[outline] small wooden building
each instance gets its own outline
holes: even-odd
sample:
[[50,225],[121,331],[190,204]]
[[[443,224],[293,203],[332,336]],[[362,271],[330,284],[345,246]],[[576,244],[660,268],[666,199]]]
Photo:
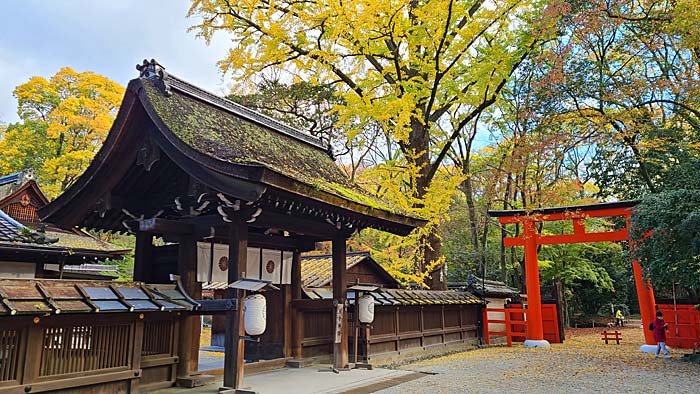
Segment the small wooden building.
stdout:
[[[286,337],[300,329],[292,318],[292,303],[302,298],[300,253],[314,249],[316,242],[332,241],[334,321],[338,322],[333,345],[333,364],[340,369],[348,365],[346,293],[346,241],[355,231],[370,227],[402,235],[425,223],[369,195],[349,180],[335,164],[328,145],[317,138],[205,91],[170,74],[155,61],[145,62],[138,66],[141,76],[128,84],[120,110],[104,144],[84,174],[62,195],[40,210],[39,217],[67,228],[76,226],[107,231],[135,233],[136,239],[134,279],[151,283],[165,283],[171,273],[179,273],[186,293],[201,299],[202,288],[197,279],[198,241],[228,246],[228,256],[215,263],[226,273],[229,285],[246,277],[248,270],[248,247],[291,253],[290,284],[279,284],[283,310],[275,324]],[[241,302],[247,290],[230,288],[226,289],[227,304],[225,326],[224,386],[240,388],[243,373],[244,343]],[[180,327],[177,376],[182,385],[198,383],[199,316],[186,316]],[[295,350],[286,344],[282,354],[294,357]],[[165,242],[154,244],[156,236]]]
[[38,393],[61,393],[82,394],[105,393],[128,393],[171,386],[176,380],[179,329],[182,313],[193,310],[195,304],[188,301],[186,295],[171,285],[147,285],[142,283],[128,282],[16,279],[0,279],[0,394]]
[[[347,283],[354,283],[371,284],[386,288],[401,288],[400,283],[379,264],[371,256],[369,252],[348,252],[347,257]],[[302,256],[302,280],[304,288],[311,288],[328,287],[332,286],[332,256],[327,254],[308,254]]]
[[[499,309],[506,308],[508,303],[520,300],[520,293],[518,289],[509,286],[503,282],[481,278],[474,275],[470,274],[465,282],[454,282],[448,283],[448,288],[463,291],[468,291],[483,299],[486,304],[485,307]],[[505,313],[497,311],[488,311],[488,320],[505,320]],[[505,331],[505,324],[489,322],[488,326],[489,331],[494,332],[501,332]],[[505,337],[498,337],[494,342],[505,341]]]
[[131,250],[104,242],[76,228],[61,229],[49,223],[44,223],[38,218],[37,210],[46,205],[48,201],[35,181],[32,171],[28,170],[0,177],[0,278],[54,278],[77,279],[110,279],[92,266],[107,259],[117,260],[128,254]]

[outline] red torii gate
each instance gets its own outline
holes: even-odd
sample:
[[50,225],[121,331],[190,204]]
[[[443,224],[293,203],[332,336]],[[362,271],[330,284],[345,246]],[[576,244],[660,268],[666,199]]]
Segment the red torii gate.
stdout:
[[[638,201],[623,201],[619,202],[563,207],[534,209],[529,211],[521,210],[493,210],[488,212],[489,216],[498,218],[500,224],[510,224],[521,223],[523,230],[522,234],[516,237],[503,238],[504,246],[524,246],[526,281],[528,304],[527,329],[525,347],[549,347],[549,342],[544,339],[543,332],[539,273],[538,266],[538,245],[563,244],[628,240],[628,230],[633,207],[638,204]],[[655,301],[651,283],[643,278],[641,266],[634,259],[632,262],[635,282],[643,324],[645,328],[653,321],[655,314]],[[586,232],[585,219],[591,218],[618,217],[623,216],[626,224],[623,229],[606,232]],[[573,233],[558,235],[542,235],[537,232],[536,224],[541,221],[573,221]],[[651,331],[644,329],[646,344],[641,347],[641,351],[655,351],[656,345]]]

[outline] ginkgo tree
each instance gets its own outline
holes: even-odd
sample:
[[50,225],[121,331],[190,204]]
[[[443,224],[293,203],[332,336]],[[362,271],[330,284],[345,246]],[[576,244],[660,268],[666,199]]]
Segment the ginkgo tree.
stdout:
[[123,87],[105,77],[92,72],[77,72],[66,66],[49,79],[37,76],[33,77],[27,82],[16,87],[13,93],[18,102],[18,112],[21,122],[10,125],[0,139],[0,172],[5,173],[31,168],[36,170],[45,193],[51,198],[56,196],[64,190],[85,170],[103,142],[115,117],[124,92]]
[[[436,225],[450,204],[438,207],[428,201],[428,197],[454,192],[454,190],[430,190],[437,175],[446,163],[451,145],[477,116],[496,101],[501,90],[519,64],[543,42],[552,38],[559,16],[568,11],[568,4],[555,0],[499,0],[495,1],[415,0],[300,1],[290,0],[193,0],[188,14],[198,21],[190,28],[207,41],[220,32],[231,38],[232,46],[227,56],[219,62],[220,69],[240,83],[250,83],[266,72],[284,70],[292,77],[316,84],[334,84],[344,103],[337,107],[340,120],[365,118],[383,125],[400,149],[402,163],[390,166],[390,170],[403,172],[390,180],[403,180],[402,192],[395,198],[405,197],[404,205],[413,213],[433,220],[422,232],[416,254],[423,271],[436,271],[441,265]],[[433,279],[431,286],[442,286]]]

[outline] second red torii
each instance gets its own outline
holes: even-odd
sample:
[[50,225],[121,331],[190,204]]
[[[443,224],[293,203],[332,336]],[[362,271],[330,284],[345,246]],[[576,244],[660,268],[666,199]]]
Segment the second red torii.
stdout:
[[[528,319],[526,347],[548,347],[549,343],[544,339],[542,323],[540,287],[537,246],[542,245],[563,244],[628,240],[628,232],[631,214],[638,201],[623,201],[618,202],[551,208],[542,208],[531,210],[496,210],[488,212],[489,216],[496,217],[502,225],[520,223],[523,227],[523,233],[516,237],[508,237],[503,239],[504,246],[524,246],[525,270],[528,301]],[[653,320],[655,311],[655,302],[651,284],[643,278],[641,266],[633,259],[632,263],[642,319],[645,328]],[[602,232],[586,232],[585,220],[589,218],[603,218],[605,217],[625,217],[625,227],[619,230]],[[573,225],[573,234],[543,235],[537,232],[536,224],[542,222],[571,220]],[[652,345],[655,350],[655,343],[650,331],[644,330],[646,344],[642,346],[642,351],[648,351]]]

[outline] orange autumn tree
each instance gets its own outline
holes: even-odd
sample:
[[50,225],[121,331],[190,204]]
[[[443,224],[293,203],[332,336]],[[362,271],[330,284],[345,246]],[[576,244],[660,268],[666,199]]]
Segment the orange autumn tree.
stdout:
[[29,168],[36,170],[43,189],[49,198],[55,197],[68,187],[87,167],[102,144],[116,115],[124,91],[123,87],[105,77],[92,72],[77,72],[66,66],[49,79],[38,76],[33,77],[27,82],[16,87],[13,93],[18,102],[18,114],[21,121],[15,124],[11,124],[0,138],[0,172],[4,174]]

